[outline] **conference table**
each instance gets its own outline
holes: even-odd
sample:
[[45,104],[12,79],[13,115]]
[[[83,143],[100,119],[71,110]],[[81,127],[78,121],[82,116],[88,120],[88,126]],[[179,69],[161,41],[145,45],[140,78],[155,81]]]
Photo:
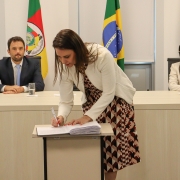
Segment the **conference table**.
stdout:
[[67,180],[75,179],[79,180],[80,179],[91,180],[93,179],[104,180],[104,175],[103,144],[103,140],[104,136],[113,136],[113,131],[111,125],[108,123],[101,123],[100,134],[86,134],[72,135],[68,134],[46,135],[38,135],[37,130],[38,127],[44,128],[51,127],[51,125],[35,125],[32,135],[33,138],[43,138],[43,147],[42,151],[44,152],[44,180],[50,180],[69,179]]
[[139,138],[141,161],[139,164],[126,168],[118,173],[118,177],[117,180],[156,180],[180,180],[180,169],[179,171],[180,163],[180,93],[176,91],[136,91],[135,95],[133,100],[135,109],[135,119],[137,127],[137,131]]
[[[118,172],[117,180],[125,179],[126,180],[143,180],[141,179],[152,180],[156,179],[161,180],[167,180],[171,179],[176,180],[180,179],[180,129],[180,96],[179,92],[173,91],[137,91],[134,96],[135,118],[139,140],[141,160],[141,162],[135,165],[126,168]],[[53,106],[57,114],[59,99],[59,91],[46,91],[42,92],[36,92],[37,97],[28,97],[26,93],[5,95],[1,93],[0,96],[0,180],[10,180],[14,179],[19,180],[44,180],[43,163],[43,142],[41,138],[32,138],[32,131],[35,125],[39,125],[50,124],[50,120],[52,115],[50,110]],[[74,106],[68,118],[68,120],[82,116],[81,103],[82,92],[74,91]]]
[[[52,116],[51,111],[51,107],[54,107],[55,112],[57,113],[59,100],[59,91],[43,91],[41,92],[36,92],[36,96],[30,96],[26,93],[16,94],[4,94],[0,93],[0,180],[44,180],[43,163],[43,143],[42,139],[32,139],[32,131],[35,125],[50,124]],[[81,106],[81,92],[74,92],[74,97],[75,105],[72,110],[71,114],[69,115],[68,119],[76,118],[82,115]]]

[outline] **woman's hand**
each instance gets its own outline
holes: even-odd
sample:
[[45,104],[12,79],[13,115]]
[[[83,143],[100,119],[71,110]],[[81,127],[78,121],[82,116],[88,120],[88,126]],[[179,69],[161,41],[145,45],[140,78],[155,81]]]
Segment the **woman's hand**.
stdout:
[[62,126],[64,125],[64,120],[63,116],[59,116],[58,115],[57,120],[53,117],[51,120],[52,127],[53,126],[55,127]]
[[71,125],[80,124],[81,125],[89,122],[93,120],[88,116],[84,115],[84,116],[78,119],[72,120],[72,121],[65,124],[66,125]]

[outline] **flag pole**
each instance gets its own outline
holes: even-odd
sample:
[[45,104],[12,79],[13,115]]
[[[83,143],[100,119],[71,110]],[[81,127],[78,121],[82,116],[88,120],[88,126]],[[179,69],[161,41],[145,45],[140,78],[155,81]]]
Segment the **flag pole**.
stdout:
[[78,34],[80,37],[80,6],[79,3],[80,5],[79,0],[78,1]]

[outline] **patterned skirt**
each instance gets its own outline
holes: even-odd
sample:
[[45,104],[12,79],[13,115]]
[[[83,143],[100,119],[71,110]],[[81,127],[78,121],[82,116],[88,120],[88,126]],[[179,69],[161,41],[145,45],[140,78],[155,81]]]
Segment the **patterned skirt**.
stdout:
[[[127,166],[135,164],[140,162],[140,158],[138,140],[134,118],[134,107],[121,98],[115,96],[113,100],[100,115],[97,119],[96,119],[98,123],[110,123],[114,132],[114,136],[105,136],[103,140],[104,162],[104,172],[115,172],[126,167]],[[86,104],[85,102],[82,106],[84,113],[90,109],[93,105],[101,96],[102,92],[93,85],[85,74],[84,79],[85,91],[87,99]]]

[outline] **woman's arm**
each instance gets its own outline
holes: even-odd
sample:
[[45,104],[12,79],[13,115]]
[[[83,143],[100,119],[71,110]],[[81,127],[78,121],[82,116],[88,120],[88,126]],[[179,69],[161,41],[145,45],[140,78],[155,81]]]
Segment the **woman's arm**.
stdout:
[[73,94],[73,81],[72,81],[68,72],[63,72],[62,76],[62,80],[60,80],[59,90],[60,94],[60,99],[58,111],[58,116],[62,116],[64,119],[65,122],[66,120],[66,119],[69,114],[70,113],[73,106],[74,95]]

